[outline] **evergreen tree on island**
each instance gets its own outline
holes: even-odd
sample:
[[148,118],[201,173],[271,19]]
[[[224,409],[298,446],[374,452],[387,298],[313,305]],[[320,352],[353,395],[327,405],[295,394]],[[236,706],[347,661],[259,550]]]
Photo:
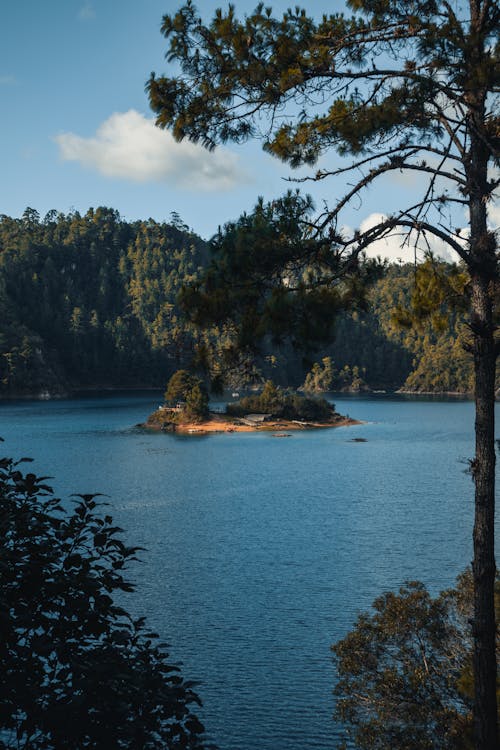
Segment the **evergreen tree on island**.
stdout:
[[173,374],[168,383],[165,395],[166,401],[175,406],[176,402],[180,402],[181,406],[182,415],[187,421],[191,420],[198,421],[207,417],[209,412],[209,400],[206,388],[202,380],[195,375],[185,370],[178,370]]

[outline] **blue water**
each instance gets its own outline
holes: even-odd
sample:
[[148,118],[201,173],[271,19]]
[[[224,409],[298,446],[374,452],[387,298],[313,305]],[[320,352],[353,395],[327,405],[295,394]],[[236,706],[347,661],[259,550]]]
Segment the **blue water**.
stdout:
[[[103,491],[115,518],[126,530],[127,542],[148,548],[133,575],[138,585],[128,608],[144,615],[169,644],[172,659],[183,664],[183,675],[198,681],[207,731],[223,750],[293,750],[334,748],[337,734],[332,719],[334,675],[329,648],[382,590],[399,586],[405,579],[421,579],[435,592],[450,585],[472,556],[473,486],[464,462],[473,455],[473,404],[465,401],[410,400],[382,397],[336,397],[337,410],[366,422],[352,427],[294,433],[290,439],[273,439],[269,433],[239,433],[184,437],[139,431],[134,426],[159,404],[155,393],[49,402],[0,403],[0,427],[5,455],[35,457],[34,471],[53,476],[52,485],[64,499],[74,492]],[[351,442],[354,437],[363,437],[368,442]]]

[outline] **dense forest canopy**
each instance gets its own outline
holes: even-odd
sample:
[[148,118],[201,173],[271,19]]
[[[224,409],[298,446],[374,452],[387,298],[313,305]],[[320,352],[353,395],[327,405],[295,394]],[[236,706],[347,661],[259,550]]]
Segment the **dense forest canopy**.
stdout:
[[106,208],[91,209],[83,216],[77,213],[66,215],[50,212],[42,221],[34,210],[28,208],[19,220],[3,216],[0,221],[0,307],[2,314],[0,379],[2,392],[65,390],[69,387],[153,385],[163,382],[172,361],[180,364],[191,355],[195,343],[202,335],[179,319],[176,299],[180,286],[198,273],[206,258],[206,245],[196,236],[172,224],[160,224],[152,220],[129,223],[122,220],[116,211]]
[[[50,212],[42,219],[30,208],[18,219],[2,216],[0,222],[0,395],[63,393],[82,388],[117,387],[163,387],[176,369],[195,366],[201,350],[212,352],[207,364],[219,361],[218,354],[231,344],[230,332],[216,328],[200,330],[187,321],[176,301],[181,287],[198,278],[207,265],[210,255],[209,245],[174,218],[171,224],[152,221],[125,222],[112,208],[89,209],[85,215]],[[458,311],[438,327],[426,321],[419,327],[403,327],[395,320],[394,311],[408,306],[415,284],[415,268],[411,265],[389,265],[371,290],[368,310],[342,314],[337,321],[334,341],[307,362],[286,343],[279,348],[269,348],[254,364],[254,377],[294,386],[303,384],[315,361],[317,371],[325,357],[331,358],[332,389],[404,389],[436,392],[470,392],[472,372],[470,359],[461,346],[463,322]],[[233,373],[232,382],[241,385],[239,373]],[[323,390],[320,383],[311,390]]]

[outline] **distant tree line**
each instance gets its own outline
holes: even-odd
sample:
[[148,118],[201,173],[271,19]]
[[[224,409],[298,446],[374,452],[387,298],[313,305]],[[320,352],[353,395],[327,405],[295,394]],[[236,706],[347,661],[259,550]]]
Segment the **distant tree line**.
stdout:
[[205,337],[181,318],[176,302],[180,286],[195,277],[206,260],[206,245],[201,239],[175,224],[161,224],[151,220],[130,223],[122,220],[116,211],[106,208],[91,209],[83,216],[76,212],[66,215],[49,212],[42,221],[35,210],[27,209],[20,219],[0,218],[0,391],[7,393],[66,390],[72,387],[159,385],[165,382],[165,374],[192,357],[195,347]]
[[[308,390],[363,390],[367,387],[378,389],[403,389],[408,391],[438,393],[449,392],[467,393],[472,391],[473,385],[472,359],[463,346],[468,336],[462,311],[457,309],[430,318],[426,316],[419,322],[413,315],[410,326],[406,310],[415,304],[415,297],[418,281],[418,272],[412,264],[389,266],[368,293],[368,309],[342,315],[337,323],[334,343],[321,352],[307,376],[305,384]],[[459,274],[462,270],[449,264],[432,262],[433,269],[427,269],[426,279],[432,278],[435,270],[447,276]]]
[[[10,395],[66,392],[81,388],[118,387],[161,387],[177,369],[207,367],[213,380],[221,376],[221,363],[233,344],[231,330],[213,326],[200,329],[188,321],[178,303],[179,291],[200,277],[210,258],[210,246],[174,217],[169,224],[151,220],[126,222],[112,208],[89,209],[85,215],[74,212],[67,215],[51,211],[42,219],[35,210],[28,208],[20,219],[0,216],[0,394]],[[342,313],[335,324],[335,342],[305,361],[286,340],[278,346],[267,341],[260,357],[229,373],[229,384],[244,385],[246,381],[270,378],[283,385],[299,386],[307,382],[309,390],[405,389],[430,392],[471,391],[472,363],[460,344],[464,326],[459,312],[445,319],[424,322],[420,327],[403,327],[394,312],[408,307],[415,285],[415,269],[411,264],[387,267],[369,291],[367,310]],[[329,358],[326,373],[324,358]]]

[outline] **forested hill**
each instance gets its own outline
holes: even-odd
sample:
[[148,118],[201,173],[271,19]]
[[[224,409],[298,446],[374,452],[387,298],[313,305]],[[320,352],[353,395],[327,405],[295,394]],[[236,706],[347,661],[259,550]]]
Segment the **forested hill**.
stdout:
[[[0,216],[0,395],[55,394],[83,388],[164,386],[173,371],[190,365],[196,349],[201,343],[214,350],[227,345],[227,334],[220,330],[199,331],[185,321],[175,302],[181,285],[194,279],[206,265],[209,256],[207,244],[193,233],[174,216],[171,224],[151,221],[124,222],[112,208],[90,209],[84,216],[75,212],[68,215],[51,212],[42,219],[30,208],[18,219]],[[414,272],[411,266],[390,267],[371,293],[371,311],[345,316],[338,322],[336,342],[316,357],[319,363],[328,356],[333,388],[406,388],[424,391],[469,391],[471,384],[471,368],[458,340],[460,324],[455,318],[444,332],[437,334],[429,328],[421,331],[396,327],[391,318],[395,305],[407,306]],[[257,363],[265,375],[285,384],[301,385],[307,372],[300,357],[287,349]],[[319,388],[324,364],[319,364],[311,381]]]
[[164,384],[170,371],[190,361],[194,342],[203,335],[181,321],[175,301],[181,284],[195,277],[207,260],[206,244],[177,220],[172,224],[160,224],[151,220],[129,223],[121,220],[116,211],[98,207],[82,216],[75,212],[67,216],[51,211],[42,221],[34,210],[27,209],[20,220],[2,216],[0,223],[0,389],[4,393],[65,392],[70,388],[109,386],[152,386]]
[[472,360],[463,347],[466,330],[460,314],[447,312],[445,323],[441,320],[441,327],[434,326],[428,321],[423,321],[418,328],[401,326],[397,321],[396,310],[409,310],[411,297],[415,282],[415,269],[413,264],[388,266],[384,275],[374,286],[369,295],[369,308],[367,312],[343,316],[338,322],[335,342],[317,358],[316,373],[325,369],[321,359],[326,356],[330,356],[333,381],[332,389],[360,390],[367,385],[373,389],[403,390],[434,393],[471,393],[473,388],[473,373]]

